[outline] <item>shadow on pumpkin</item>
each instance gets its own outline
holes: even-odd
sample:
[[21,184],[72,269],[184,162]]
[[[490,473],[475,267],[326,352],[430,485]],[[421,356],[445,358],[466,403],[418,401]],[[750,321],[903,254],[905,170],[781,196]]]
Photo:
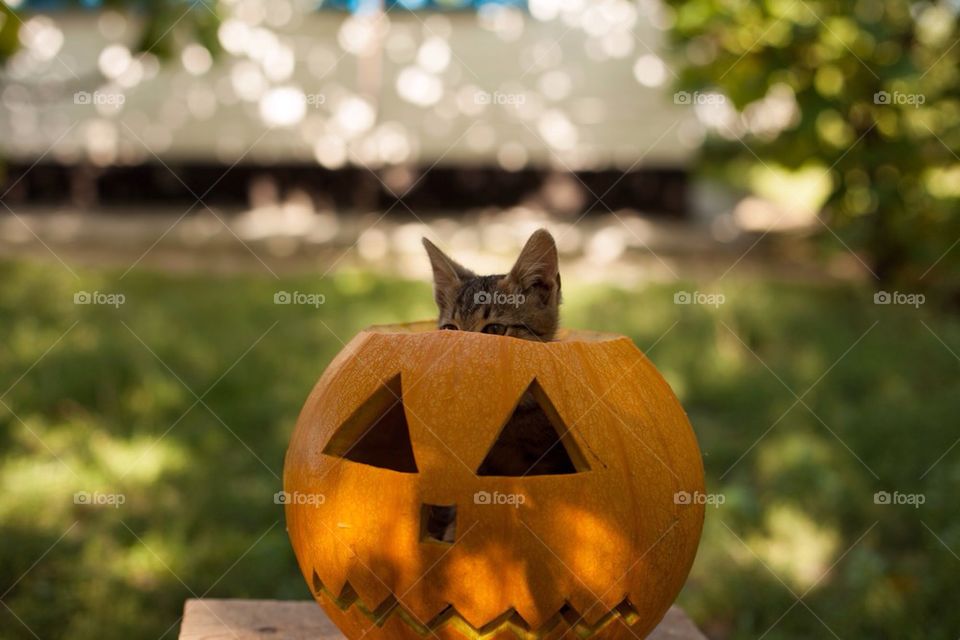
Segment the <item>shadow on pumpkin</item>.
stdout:
[[[374,626],[395,629],[405,635],[425,636],[451,628],[471,638],[498,632],[511,632],[516,637],[549,637],[572,625],[585,638],[615,622],[635,623],[637,613],[626,597],[621,558],[612,550],[628,548],[622,527],[616,526],[602,512],[562,503],[546,507],[533,496],[524,505],[505,507],[515,512],[508,523],[489,512],[498,506],[481,504],[457,504],[456,531],[451,544],[433,540],[413,518],[369,516],[369,525],[375,527],[378,544],[361,548],[334,534],[339,561],[347,558],[346,580],[336,593],[321,580],[322,567],[311,571],[310,586],[321,602],[336,607],[334,619],[350,634],[368,634]],[[551,549],[532,514],[540,514],[548,529],[564,532],[564,546]],[[514,483],[514,495],[531,495],[529,483],[543,480],[531,478]],[[413,501],[424,505],[430,494],[418,490]],[[524,603],[536,613],[525,616],[519,611]],[[603,603],[613,598],[618,604],[612,609]],[[332,486],[329,493],[336,494],[342,487]],[[410,544],[414,529],[421,529]],[[354,487],[343,489],[352,495]]]
[[[245,279],[183,279],[131,273],[123,282],[132,303],[118,310],[68,304],[78,286],[93,291],[100,284],[61,273],[0,265],[0,314],[11,330],[0,361],[2,376],[11,383],[31,370],[3,400],[29,427],[1,410],[0,445],[4,454],[1,537],[0,570],[11,584],[79,518],[80,524],[6,595],[3,602],[42,637],[101,638],[108,627],[120,637],[158,637],[176,620],[189,593],[116,518],[151,545],[155,536],[174,540],[183,552],[170,567],[197,592],[213,587],[207,597],[309,598],[283,529],[283,512],[273,499],[295,417],[316,377],[342,345],[332,334],[347,338],[371,322],[424,316],[432,310],[428,285],[387,282],[364,292],[338,295],[336,306],[278,309],[271,301],[278,284]],[[954,509],[958,450],[954,447],[922,482],[918,479],[956,441],[957,362],[934,335],[956,351],[960,341],[960,322],[928,306],[920,310],[874,306],[870,290],[774,283],[740,286],[728,278],[720,286],[728,301],[718,309],[673,305],[674,284],[622,289],[565,282],[564,325],[627,333],[666,376],[686,407],[702,447],[710,491],[725,494],[726,504],[708,511],[703,541],[681,602],[713,639],[756,640],[796,601],[726,526],[765,557],[764,543],[790,550],[806,544],[808,526],[791,538],[782,532],[798,520],[772,512],[800,512],[822,532],[837,533],[840,546],[826,545],[828,567],[875,522],[880,523],[804,600],[840,637],[946,637],[960,626],[960,609],[943,606],[943,597],[957,582],[955,559],[919,519],[954,550],[959,550]],[[120,476],[134,461],[116,454],[101,460],[87,451],[97,434],[148,444],[161,437],[178,456],[120,509],[73,509],[72,492],[99,488],[130,491]],[[882,479],[878,482],[808,410],[798,404],[744,459],[737,461],[796,400],[763,363],[800,395],[877,320],[881,321],[803,400]],[[283,321],[203,398],[235,435],[204,409],[163,365],[119,323],[119,317],[196,392],[202,393],[278,318]],[[830,636],[818,620],[798,605],[765,637],[771,640]],[[893,488],[926,493],[928,503],[919,510],[874,505],[873,491]],[[34,637],[2,607],[0,626],[13,639]],[[101,546],[129,546],[130,563],[117,563]],[[315,277],[284,281],[284,289],[309,291],[316,283]],[[83,321],[41,360],[34,362],[78,317]],[[79,483],[53,454],[81,474]],[[789,570],[771,565],[790,585]],[[603,518],[603,504],[585,511]],[[503,543],[489,540],[490,554]],[[32,465],[38,475],[19,473]]]
[[[640,348],[655,344],[650,356],[677,391],[697,432],[704,456],[708,491],[725,499],[723,505],[708,507],[703,542],[680,601],[712,639],[788,639],[804,637],[928,637],[948,637],[960,622],[960,613],[938,607],[928,596],[933,585],[955,582],[955,559],[935,535],[957,551],[956,525],[951,518],[958,448],[934,464],[956,440],[956,358],[945,348],[960,345],[960,327],[928,304],[924,309],[874,305],[871,287],[736,282],[730,278],[708,286],[726,295],[726,303],[716,308],[672,305],[671,294],[707,285],[648,286],[643,292],[583,291],[588,297],[565,318],[572,324],[610,330],[627,328]],[[928,502],[920,509],[875,504],[874,492],[924,493]],[[785,584],[799,595],[812,588],[803,601],[814,613],[799,605]],[[919,632],[915,621],[925,613],[930,624]]]

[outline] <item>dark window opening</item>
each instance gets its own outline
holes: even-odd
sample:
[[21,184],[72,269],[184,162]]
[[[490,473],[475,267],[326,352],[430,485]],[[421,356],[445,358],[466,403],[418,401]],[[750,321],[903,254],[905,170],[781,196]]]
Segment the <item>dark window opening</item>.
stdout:
[[535,379],[523,395],[476,473],[481,476],[526,476],[571,474],[589,470],[589,466],[553,405]]
[[401,375],[397,374],[366,400],[341,426],[324,449],[324,454],[345,458],[355,462],[406,473],[417,473],[417,468],[402,400]]
[[453,505],[442,505],[422,504],[421,509],[421,524],[420,539],[424,541],[429,540],[450,544],[454,543],[456,532],[456,519],[457,507]]

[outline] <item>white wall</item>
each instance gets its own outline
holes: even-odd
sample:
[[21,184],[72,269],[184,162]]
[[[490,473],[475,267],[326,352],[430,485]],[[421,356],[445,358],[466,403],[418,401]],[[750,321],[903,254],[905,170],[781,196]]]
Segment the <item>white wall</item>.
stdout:
[[[198,46],[187,46],[179,58],[161,64],[151,55],[128,59],[128,48],[136,41],[137,25],[117,13],[71,12],[26,16],[25,47],[8,63],[6,88],[0,98],[0,154],[29,162],[51,149],[48,159],[76,160],[85,156],[100,164],[165,160],[319,162],[331,168],[349,164],[501,164],[510,168],[528,165],[576,169],[684,166],[701,135],[689,106],[673,104],[672,71],[660,62],[668,17],[656,1],[586,0],[582,3],[541,0],[531,3],[532,15],[511,8],[482,13],[410,13],[396,9],[375,20],[333,12],[300,11],[287,0],[237,0],[219,38],[230,51],[211,64]],[[98,89],[100,104],[74,104],[74,91]]]

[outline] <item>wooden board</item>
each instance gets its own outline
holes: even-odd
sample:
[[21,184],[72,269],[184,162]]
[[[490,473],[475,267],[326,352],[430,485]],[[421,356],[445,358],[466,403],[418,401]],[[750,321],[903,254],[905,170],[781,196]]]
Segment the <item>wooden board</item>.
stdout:
[[[319,606],[312,601],[289,601],[222,599],[190,599],[186,602],[179,640],[343,640],[343,636],[329,620]],[[647,640],[706,640],[686,614],[678,606],[673,606],[660,624]]]

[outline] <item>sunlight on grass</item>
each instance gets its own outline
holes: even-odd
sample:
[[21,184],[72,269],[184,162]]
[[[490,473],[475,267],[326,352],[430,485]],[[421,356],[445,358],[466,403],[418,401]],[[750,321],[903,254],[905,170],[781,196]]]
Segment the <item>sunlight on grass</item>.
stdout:
[[138,543],[125,550],[116,552],[109,566],[109,570],[116,579],[126,581],[140,588],[150,588],[169,578],[170,574],[169,564],[184,551],[179,548],[170,549],[163,546],[156,547],[152,540],[148,545]]
[[122,400],[126,410],[142,419],[148,419],[153,416],[162,415],[184,405],[190,395],[183,385],[170,375],[163,375],[164,372],[155,372],[145,377],[140,385],[132,387]]
[[189,458],[189,454],[173,440],[154,441],[146,436],[136,436],[130,439],[111,435],[95,422],[81,419],[51,424],[32,418],[14,434],[21,445],[21,455],[6,461],[0,468],[0,517],[7,521],[54,529],[69,518],[78,508],[76,495],[81,492],[92,494],[125,494],[133,491],[154,490],[153,484],[164,475],[178,472]]
[[788,505],[774,505],[766,513],[764,521],[765,534],[760,534],[747,538],[747,543],[774,572],[796,590],[805,591],[818,582],[836,558],[840,540],[838,532],[833,528],[817,522],[808,515]]
[[830,442],[820,437],[814,436],[806,432],[774,433],[757,446],[757,468],[758,478],[766,486],[782,477],[802,473],[813,468],[819,475],[832,475],[834,470],[845,460],[837,456],[837,452]]
[[24,456],[3,462],[0,468],[0,520],[9,526],[15,523],[28,524],[32,527],[54,530],[67,520],[72,506],[72,497],[77,480],[66,466],[48,456]]
[[145,437],[136,437],[128,440],[113,438],[99,432],[91,442],[92,464],[102,469],[108,477],[115,477],[126,485],[134,484],[145,485],[155,482],[164,475],[177,472],[182,469],[189,459],[189,453],[174,440],[166,439],[155,440]]
[[[74,290],[109,289],[116,272],[81,272],[79,282],[64,270],[19,263],[0,263],[0,324],[8,330],[0,344],[0,377],[8,387],[28,370],[0,405],[0,576],[0,593],[19,575],[31,571],[3,600],[41,637],[102,640],[107,628],[118,638],[158,637],[176,621],[189,590],[213,588],[210,597],[309,598],[285,534],[282,508],[274,502],[286,447],[303,400],[344,342],[368,325],[427,319],[435,313],[430,285],[356,271],[275,281],[263,277],[179,276],[133,272],[122,281],[129,302],[118,309],[71,303]],[[928,330],[917,331],[919,318],[946,343],[960,349],[960,322],[931,302],[919,309],[872,305],[872,290],[732,280],[722,285],[694,282],[626,287],[564,281],[563,325],[619,333],[634,341],[674,386],[693,424],[704,458],[708,491],[726,497],[722,507],[708,507],[703,542],[681,602],[713,638],[756,640],[795,600],[763,566],[764,562],[796,591],[810,587],[873,522],[878,525],[805,600],[842,637],[915,637],[915,612],[931,611],[956,581],[955,558],[920,524],[920,517],[947,545],[960,550],[960,533],[951,509],[960,453],[951,453],[921,482],[916,479],[956,441],[957,361]],[[873,491],[898,488],[927,495],[923,511],[873,504]],[[823,629],[813,616],[790,615],[767,638],[819,637]],[[677,290],[725,293],[726,302],[718,307],[674,304]],[[280,290],[323,293],[327,301],[318,307],[272,303]],[[960,626],[960,614],[940,609],[924,631],[930,638]],[[124,504],[75,504],[77,491],[124,495]],[[0,607],[0,629],[14,640],[34,637]],[[844,353],[878,320],[877,327],[843,358]],[[800,405],[789,389],[801,393],[817,382]]]
[[369,293],[373,288],[376,283],[376,277],[372,273],[350,269],[339,272],[335,287],[337,292],[349,296],[361,296]]
[[788,209],[809,212],[811,216],[822,209],[832,188],[830,177],[823,166],[813,165],[795,170],[768,164],[753,167],[749,175],[749,184],[754,192]]

